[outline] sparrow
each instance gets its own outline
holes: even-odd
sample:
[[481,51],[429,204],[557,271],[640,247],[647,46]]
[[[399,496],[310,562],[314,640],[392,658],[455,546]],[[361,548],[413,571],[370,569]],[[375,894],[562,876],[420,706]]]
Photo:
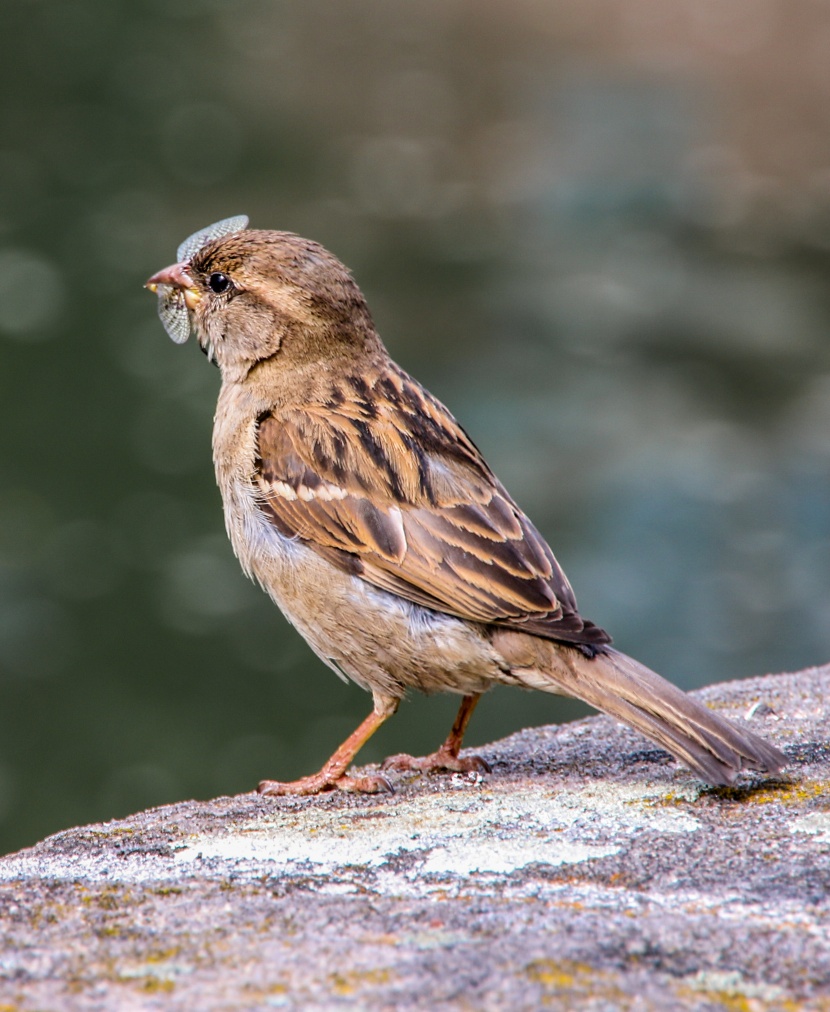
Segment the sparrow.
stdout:
[[459,755],[466,727],[482,693],[498,683],[575,697],[637,729],[712,785],[729,785],[744,768],[774,775],[787,761],[778,749],[714,712],[611,644],[610,635],[580,615],[572,587],[546,541],[492,472],[476,446],[446,407],[391,359],[374,326],[365,298],[347,268],[320,244],[284,231],[248,230],[248,218],[239,215],[201,230],[180,245],[175,263],[153,275],[145,285],[159,296],[159,314],[172,340],[182,344],[194,331],[200,348],[220,369],[222,381],[213,429],[213,457],[229,538],[245,573],[259,583],[326,666],[372,694],[373,710],[316,773],[291,782],[263,780],[257,789],[264,795],[308,795],[334,789],[370,793],[392,789],[383,773],[359,776],[348,772],[359,750],[411,690],[454,692],[462,697],[457,717],[444,743],[429,757],[392,756],[381,769],[422,771],[490,771],[482,757]]

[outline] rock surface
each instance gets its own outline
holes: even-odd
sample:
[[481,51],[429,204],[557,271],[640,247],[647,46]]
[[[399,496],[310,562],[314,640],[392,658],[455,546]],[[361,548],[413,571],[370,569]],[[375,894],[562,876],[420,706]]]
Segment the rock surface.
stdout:
[[492,776],[396,777],[394,796],[263,800],[254,794],[167,806],[113,822],[69,830],[0,861],[0,1012],[39,1010],[410,1009],[762,1010],[830,1009],[830,951],[828,897],[830,881],[830,719],[824,702],[830,683],[829,667],[717,686],[701,694],[709,704],[780,744],[791,759],[786,778],[766,783],[748,778],[738,789],[708,789],[637,734],[605,717],[529,730],[479,750],[493,766]]

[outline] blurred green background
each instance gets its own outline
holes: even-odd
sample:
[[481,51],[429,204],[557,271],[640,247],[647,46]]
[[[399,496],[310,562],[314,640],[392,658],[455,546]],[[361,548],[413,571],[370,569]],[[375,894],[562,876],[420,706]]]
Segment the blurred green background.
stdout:
[[[182,798],[248,790],[263,776],[289,778],[313,771],[369,709],[369,697],[331,676],[241,572],[227,545],[209,450],[218,375],[191,344],[171,344],[142,285],[189,233],[229,214],[248,213],[254,226],[295,230],[325,243],[354,270],[392,354],[451,407],[553,546],[576,588],[583,613],[612,631],[618,645],[685,686],[826,662],[830,653],[830,343],[830,6],[815,0],[359,0],[80,0],[24,0],[3,10],[0,171],[0,850],[10,850],[64,827]],[[497,689],[479,708],[468,739],[473,744],[584,711],[551,697]],[[449,728],[457,699],[412,700],[365,750],[364,758],[434,748]]]

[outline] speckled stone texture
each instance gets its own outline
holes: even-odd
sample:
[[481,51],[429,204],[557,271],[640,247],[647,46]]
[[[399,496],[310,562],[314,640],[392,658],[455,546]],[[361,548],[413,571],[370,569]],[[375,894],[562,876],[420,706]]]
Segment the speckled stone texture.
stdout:
[[172,805],[106,824],[68,830],[0,862],[0,1010],[266,1009],[467,1010],[763,1010],[830,1009],[830,940],[829,936],[830,822],[827,668],[716,686],[702,694],[707,703],[776,741],[791,759],[786,778],[766,784],[748,777],[738,789],[708,789],[635,733],[605,717],[529,730],[478,751],[494,766],[492,776],[396,777],[394,796],[262,799],[254,795]]

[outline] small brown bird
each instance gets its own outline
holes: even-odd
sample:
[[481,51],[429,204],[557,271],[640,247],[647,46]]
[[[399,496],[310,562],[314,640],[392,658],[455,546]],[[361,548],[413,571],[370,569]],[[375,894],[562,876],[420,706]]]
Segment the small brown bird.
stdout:
[[496,478],[469,437],[446,408],[392,361],[375,329],[363,295],[346,268],[321,245],[286,232],[247,230],[247,217],[224,220],[192,236],[178,248],[178,262],[151,277],[146,286],[159,294],[159,313],[170,336],[181,344],[193,328],[202,349],[223,374],[213,433],[213,455],[230,540],[245,572],[258,581],[326,665],[373,694],[373,711],[316,774],[292,782],[262,781],[260,793],[307,795],[330,789],[372,792],[391,788],[383,776],[352,777],[347,772],[360,747],[397,709],[407,690],[450,691],[464,697],[448,738],[431,757],[391,756],[383,768],[435,771],[488,770],[481,757],[459,755],[465,729],[481,694],[497,682],[577,697],[635,727],[713,785],[728,785],[743,768],[774,774],[785,764],[785,755],[759,737],[728,722],[638,662],[611,647],[609,634],[580,616],[572,588],[547,543]]

